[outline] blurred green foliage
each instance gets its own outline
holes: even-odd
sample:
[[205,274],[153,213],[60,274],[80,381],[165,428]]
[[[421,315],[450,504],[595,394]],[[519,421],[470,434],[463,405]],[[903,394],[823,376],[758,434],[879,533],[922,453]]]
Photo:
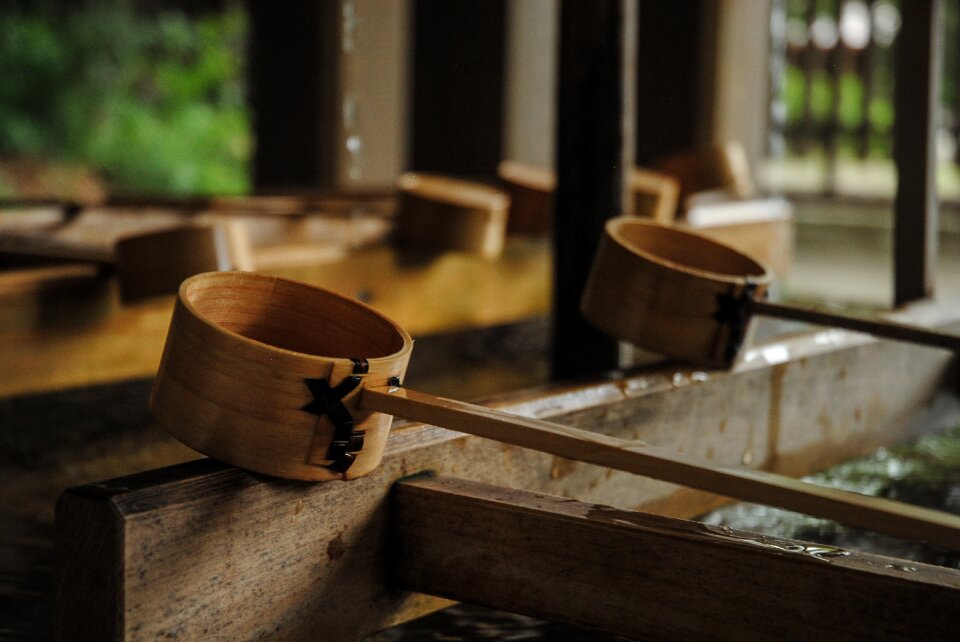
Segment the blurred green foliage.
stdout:
[[[803,145],[800,139],[820,139],[825,128],[837,136],[837,149],[841,156],[855,156],[863,152],[876,159],[888,159],[892,151],[892,131],[894,119],[893,90],[893,69],[896,46],[874,43],[868,51],[853,51],[843,48],[830,52],[816,49],[808,40],[802,53],[794,52],[788,61],[783,80],[783,96],[786,106],[786,125],[795,135],[790,152],[799,154],[824,152],[813,146]],[[960,0],[945,0],[941,23],[943,41],[940,93],[942,127],[951,128],[960,146],[960,15]],[[841,15],[842,0],[786,0],[786,18],[804,34],[813,33],[808,24],[813,14],[834,20]],[[875,10],[881,3],[898,8],[903,0],[870,3]],[[860,139],[865,124],[869,137],[865,147]],[[870,29],[875,30],[877,18],[873,15]],[[813,52],[812,64],[805,58]],[[869,86],[867,80],[860,73],[869,73]],[[960,148],[955,156],[960,161]]]
[[111,191],[150,193],[241,193],[249,190],[249,160],[251,152],[250,116],[245,97],[245,50],[247,19],[241,4],[227,4],[222,11],[189,15],[174,8],[146,9],[131,0],[89,0],[77,4],[48,0],[0,2],[0,157],[39,158],[91,166],[105,179]]

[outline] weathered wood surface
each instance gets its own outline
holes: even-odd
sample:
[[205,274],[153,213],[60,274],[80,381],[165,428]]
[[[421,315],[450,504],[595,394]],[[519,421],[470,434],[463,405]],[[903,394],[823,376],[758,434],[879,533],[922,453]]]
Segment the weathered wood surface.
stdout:
[[[447,602],[386,589],[384,563],[388,542],[390,486],[400,478],[425,471],[609,505],[693,517],[718,502],[717,497],[429,426],[409,423],[392,431],[381,468],[356,481],[314,484],[267,479],[206,460],[69,491],[61,500],[60,538],[80,546],[121,525],[120,575],[105,574],[102,561],[74,559],[63,571],[75,580],[61,588],[60,630],[80,640],[87,627],[101,625],[104,614],[83,605],[110,598],[122,603],[123,615],[114,639],[153,639],[168,634],[225,639],[266,635],[278,639],[326,638],[347,640],[439,608]],[[732,373],[665,369],[636,372],[624,378],[547,388],[499,398],[494,405],[516,413],[544,418],[626,439],[637,439],[725,464],[737,463],[796,476],[956,420],[958,413],[953,387],[948,355],[937,350],[915,348],[833,330],[755,348]],[[97,528],[68,518],[107,503],[111,518]],[[916,309],[930,324],[947,322],[943,309]],[[96,594],[76,590],[90,574],[97,574]]]
[[[79,267],[56,267],[0,274],[0,304],[5,312],[0,318],[0,398],[154,375],[157,369],[172,310],[173,296],[126,306],[121,305],[115,280],[100,276],[95,269]],[[417,335],[510,323],[544,314],[549,308],[550,251],[546,241],[509,239],[503,255],[495,263],[456,252],[428,258],[410,256],[384,244],[345,252],[350,243],[342,243],[340,256],[306,265],[269,267],[265,272],[311,282],[370,303]]]
[[960,623],[960,571],[798,541],[765,536],[456,479],[427,477],[397,483],[392,499],[392,581],[404,589],[603,630],[643,640],[876,640],[954,640]]

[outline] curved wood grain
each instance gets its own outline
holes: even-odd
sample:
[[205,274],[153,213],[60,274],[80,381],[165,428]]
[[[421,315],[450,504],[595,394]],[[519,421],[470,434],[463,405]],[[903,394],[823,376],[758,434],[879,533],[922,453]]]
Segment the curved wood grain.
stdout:
[[[355,372],[353,358],[366,359],[369,365],[365,380],[383,385],[392,377],[403,377],[413,342],[406,331],[365,305],[329,291],[295,281],[241,272],[215,272],[190,277],[181,286],[150,404],[159,422],[181,441],[203,453],[254,471],[286,478],[320,480],[358,477],[378,466],[392,419],[377,413],[353,413],[354,430],[363,432],[363,447],[345,473],[334,469],[326,454],[335,433],[331,417],[304,410],[314,399],[306,379],[324,379],[333,387]],[[357,391],[342,400],[350,407]]]

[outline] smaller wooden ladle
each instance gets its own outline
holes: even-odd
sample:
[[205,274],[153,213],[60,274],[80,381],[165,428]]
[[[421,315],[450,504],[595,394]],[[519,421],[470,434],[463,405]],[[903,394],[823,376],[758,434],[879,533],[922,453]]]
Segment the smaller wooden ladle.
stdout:
[[307,284],[253,273],[219,272],[193,276],[181,286],[150,404],[159,423],[187,445],[225,462],[268,475],[305,480],[353,479],[378,467],[393,416],[420,421],[568,458],[681,484],[727,496],[803,512],[902,537],[929,541],[960,550],[960,517],[936,511],[816,485],[770,473],[716,465],[656,447],[417,392],[400,386],[412,349],[412,339],[401,327],[359,302]]
[[187,224],[127,235],[118,239],[112,249],[60,243],[35,235],[0,238],[0,255],[51,261],[91,264],[110,269],[116,274],[122,300],[128,303],[152,297],[174,293],[184,279],[198,273],[216,270],[247,270],[252,268],[247,238],[239,221],[213,225]]
[[[226,220],[214,223],[189,222],[173,226],[168,224],[120,237],[112,244],[58,240],[50,231],[0,235],[0,256],[14,257],[18,260],[63,261],[92,264],[112,269],[116,273],[122,300],[126,302],[175,293],[184,279],[195,274],[212,271],[265,269],[260,255],[254,260],[254,251],[243,220]],[[433,175],[408,173],[400,176],[391,202],[396,242],[406,250],[412,249],[427,255],[448,252],[464,252],[492,260],[502,254],[510,199],[505,192],[479,183]],[[385,192],[338,193],[332,192],[313,198],[294,196],[275,196],[137,201],[127,198],[114,203],[128,207],[166,204],[172,207],[193,209],[208,214],[251,217],[286,217],[292,220],[301,215],[315,211],[344,213],[370,203],[381,216],[387,202]],[[79,213],[81,207],[64,203],[68,222]],[[290,247],[280,247],[274,256],[295,254]]]
[[960,337],[885,320],[864,319],[764,301],[772,278],[764,266],[737,250],[695,233],[629,217],[618,217],[607,222],[582,299],[581,310],[590,322],[610,335],[663,355],[697,365],[729,368],[738,356],[754,314],[848,329],[886,338],[960,351]]

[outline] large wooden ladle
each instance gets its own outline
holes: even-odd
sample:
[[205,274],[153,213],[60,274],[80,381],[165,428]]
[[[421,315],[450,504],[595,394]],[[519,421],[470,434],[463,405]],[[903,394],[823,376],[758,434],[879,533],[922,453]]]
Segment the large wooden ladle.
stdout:
[[160,423],[184,443],[217,459],[264,474],[303,480],[351,479],[369,472],[380,463],[392,416],[425,422],[564,457],[690,486],[715,493],[833,519],[856,526],[960,549],[960,517],[753,470],[715,465],[659,448],[413,391],[400,385],[413,347],[409,333],[368,306],[308,284],[253,273],[221,272],[193,276],[181,286],[159,372],[151,396],[151,409]]
[[590,322],[610,335],[663,355],[697,365],[729,368],[738,356],[754,315],[782,318],[870,333],[876,336],[941,348],[960,350],[960,337],[885,320],[865,319],[764,301],[772,278],[764,266],[737,250],[695,233],[627,217],[619,217],[607,222],[583,296],[581,310]]

